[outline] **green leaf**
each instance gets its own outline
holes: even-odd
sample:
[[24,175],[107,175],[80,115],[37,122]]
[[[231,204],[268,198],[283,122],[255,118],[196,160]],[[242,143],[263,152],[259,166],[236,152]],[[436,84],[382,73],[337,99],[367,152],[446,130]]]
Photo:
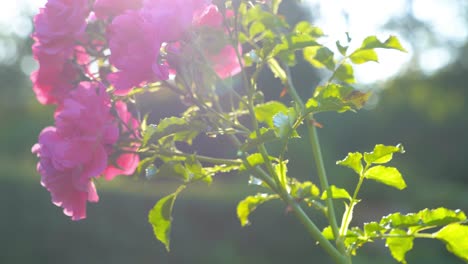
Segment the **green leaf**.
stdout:
[[372,49],[363,49],[365,50],[360,50],[356,51],[352,54],[349,57],[351,61],[355,64],[360,64],[365,63],[371,61],[378,62],[378,56],[376,52]]
[[[264,162],[263,156],[259,153],[256,153],[252,154],[247,157],[247,161],[251,167],[254,167],[263,164]],[[243,163],[240,167],[240,171],[244,171],[247,170],[247,169]]]
[[273,117],[273,123],[278,137],[284,140],[286,140],[291,137],[298,138],[299,138],[297,131],[293,129],[293,126],[296,120],[296,113],[294,109],[295,108],[289,108],[287,114],[281,113],[281,112],[277,114]]
[[281,113],[287,114],[288,113],[288,109],[285,105],[280,102],[276,101],[269,101],[268,103],[256,105],[254,110],[256,119],[260,122],[263,122],[267,124],[270,128],[274,128],[275,127],[273,123],[273,118],[276,114]]
[[400,190],[406,188],[406,184],[402,176],[396,168],[392,167],[379,166],[381,165],[373,167],[372,167],[365,172],[364,176],[365,178],[374,180],[382,183],[396,188]]
[[438,226],[447,225],[452,223],[464,221],[468,218],[466,216],[463,211],[457,210],[450,210],[446,208],[441,207],[433,210],[427,209],[421,210],[417,215],[426,226]]
[[336,70],[335,75],[334,77],[338,80],[343,82],[346,83],[351,84],[356,83],[356,81],[354,75],[354,70],[352,66],[350,64],[346,63],[342,63]]
[[364,236],[364,232],[359,228],[357,227],[353,227],[348,230],[348,231],[344,242],[346,247],[351,250],[350,251],[352,256],[356,255],[356,252],[358,248],[362,247],[365,243],[370,242],[372,241],[370,240]]
[[329,83],[328,85],[322,86],[318,86],[315,91],[314,97],[308,100],[306,104],[306,109],[308,113],[315,113],[329,111],[345,112],[347,111],[360,109],[365,103],[369,97],[369,93],[366,93],[355,90],[353,87],[346,85],[342,85],[334,83]]
[[159,200],[155,205],[148,215],[148,219],[153,228],[154,234],[158,240],[162,242],[165,246],[167,251],[170,251],[170,237],[172,218],[172,212],[175,200],[177,196],[186,186],[180,186],[175,192]]
[[386,230],[385,229],[383,226],[376,222],[370,222],[364,224],[364,229],[363,227],[366,236],[370,238],[372,238]]
[[322,234],[325,238],[329,240],[333,240],[335,239],[334,236],[333,231],[331,227],[332,226],[328,226],[323,229]]
[[323,31],[319,27],[313,26],[310,22],[306,21],[299,21],[294,28],[294,33],[295,31],[296,35],[306,35],[310,36],[314,38],[318,38],[323,36],[324,35]]
[[443,241],[446,245],[448,251],[449,251],[466,262],[468,262],[468,226],[459,224],[452,224],[443,228],[435,234],[436,238]]
[[[272,50],[270,54],[266,53],[262,54],[264,58],[272,58],[274,57],[286,63],[290,66],[294,66],[296,63],[296,51],[301,50],[308,47],[316,46],[321,47],[321,45],[315,40],[319,37],[323,36],[323,32],[320,28],[312,26],[309,22],[302,21],[297,24],[292,32],[281,36],[280,43],[275,45]],[[280,77],[281,73],[276,76]],[[281,80],[285,81],[284,79]]]
[[275,130],[273,129],[261,128],[260,131],[260,136],[257,136],[256,131],[253,132],[246,141],[240,148],[241,152],[245,152],[249,150],[258,146],[258,145],[274,141],[279,139],[276,135]]
[[148,143],[151,138],[157,131],[157,126],[155,125],[150,125],[146,127],[146,128],[143,132],[142,147],[146,147]]
[[294,198],[301,199],[314,198],[318,198],[320,195],[320,190],[316,185],[309,181],[304,182],[300,182],[295,179],[291,179],[290,185],[291,187],[291,194]]
[[371,49],[379,48],[399,50],[403,52],[407,52],[402,46],[399,41],[397,37],[393,36],[390,36],[385,42],[381,42],[376,36],[370,36],[365,39],[364,40],[361,46],[358,50]]
[[249,29],[249,35],[251,38],[255,38],[258,35],[264,32],[266,29],[264,24],[258,21],[254,21],[251,25]]
[[246,26],[255,21],[257,21],[265,25],[265,28],[267,28],[271,30],[280,28],[284,28],[288,26],[288,25],[284,19],[282,19],[278,16],[266,11],[264,11],[261,5],[256,5],[251,8],[249,8],[245,14],[241,19],[243,26],[247,28],[248,27]]
[[416,213],[411,213],[403,215],[399,212],[387,215],[381,219],[380,224],[382,226],[389,226],[389,227],[402,229],[407,228],[413,228],[413,231],[423,227],[432,226],[442,226],[454,223],[465,221],[467,218],[463,212],[459,210],[452,210],[445,208],[441,207],[436,209],[424,209]]
[[247,197],[238,204],[237,209],[237,215],[241,224],[241,226],[245,226],[249,224],[249,215],[260,205],[270,200],[277,199],[279,198],[278,195],[273,195],[261,193],[254,196],[249,196]]
[[416,226],[424,224],[420,222],[420,219],[418,215],[414,213],[410,213],[405,215],[400,214],[402,213],[397,212],[383,217],[380,222],[381,227],[382,226],[388,226],[393,228],[397,228],[401,229]]
[[195,155],[194,155],[190,157],[185,161],[185,170],[188,175],[188,180],[191,181],[201,180],[209,184],[211,184],[212,180],[212,178],[210,174],[205,170],[201,163],[197,160]]
[[326,67],[328,69],[332,71],[336,69],[335,68],[334,53],[329,49],[325,47],[317,46],[313,46],[311,47],[306,47],[303,52],[304,58],[307,61],[313,66],[317,68],[322,68]]
[[275,78],[279,78],[283,83],[286,83],[287,79],[287,75],[283,68],[280,65],[276,59],[272,58],[271,58],[267,60],[268,64],[268,65],[273,74],[274,74]]
[[[413,248],[413,243],[414,237],[390,237],[386,239],[386,245],[389,249],[392,255],[398,262],[403,263],[407,263],[405,259],[405,254]],[[397,229],[390,231],[389,235],[408,235],[406,234],[408,233],[403,230]]]
[[278,177],[279,181],[281,184],[282,188],[286,189],[287,190],[290,188],[286,185],[288,185],[287,174],[287,161],[282,161],[274,166],[275,172]]
[[[328,199],[328,197],[330,197],[333,199],[346,199],[351,200],[351,196],[350,195],[345,189],[336,187],[335,185],[331,185],[328,190],[325,190],[322,194],[321,199],[324,200]],[[330,192],[330,196],[329,195]]]
[[342,46],[340,42],[341,41],[336,41],[336,45],[338,50],[342,56],[346,56],[346,51],[347,53],[348,46]]
[[339,109],[335,111],[345,111],[351,109],[351,105],[347,104],[346,98],[354,89],[350,86],[333,83],[330,83],[324,86],[318,86],[314,93],[314,98],[319,103],[318,107],[322,108]]
[[151,156],[153,157],[148,157],[139,161],[136,171],[137,176],[138,175],[141,175],[144,170],[149,166],[155,162],[156,156]]
[[371,61],[378,62],[378,54],[373,50],[377,48],[392,49],[399,50],[405,52],[406,51],[401,45],[397,37],[391,35],[385,42],[381,42],[376,36],[368,36],[363,42],[360,48],[354,51],[349,57],[354,64],[360,64]]
[[143,134],[142,147],[146,147],[150,140],[157,140],[171,135],[174,141],[184,141],[190,144],[195,137],[202,131],[204,130],[205,125],[199,122],[189,122],[183,118],[175,117],[169,117],[161,120],[158,125],[149,125]]
[[166,162],[160,167],[159,168],[156,174],[157,179],[158,178],[166,178],[171,179],[173,178],[180,179],[185,182],[189,181],[190,177],[189,173],[182,163],[173,161],[169,161],[171,162]]
[[340,161],[336,161],[338,162],[335,164],[351,168],[352,169],[359,175],[361,175],[363,168],[362,162],[361,162],[363,157],[361,153],[357,152],[353,152],[355,153],[349,153],[346,158]]
[[387,146],[380,144],[379,144],[375,146],[373,151],[369,153],[364,153],[364,158],[365,162],[369,165],[373,163],[374,164],[383,164],[388,162],[392,160],[393,156],[393,153],[404,153],[405,151],[402,145],[400,143],[396,146]]

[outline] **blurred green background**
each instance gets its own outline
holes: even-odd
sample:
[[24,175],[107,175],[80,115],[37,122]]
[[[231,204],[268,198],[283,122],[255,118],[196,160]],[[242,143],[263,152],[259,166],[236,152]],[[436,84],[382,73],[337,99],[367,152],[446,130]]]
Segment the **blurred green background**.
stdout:
[[[251,216],[252,226],[241,228],[235,214],[236,203],[247,195],[259,191],[255,186],[248,186],[246,176],[226,175],[217,178],[211,187],[195,186],[182,194],[175,207],[171,254],[166,253],[162,245],[154,239],[151,227],[147,222],[147,213],[158,199],[176,188],[169,183],[156,183],[142,179],[121,178],[113,182],[97,181],[101,202],[88,206],[88,219],[74,223],[51,203],[49,193],[39,185],[40,176],[35,171],[36,158],[29,152],[43,127],[51,125],[53,108],[39,105],[34,97],[28,75],[35,68],[30,49],[32,42],[28,37],[32,29],[31,16],[38,11],[25,1],[17,1],[15,17],[0,20],[0,120],[2,127],[0,134],[0,263],[208,263],[253,263],[257,264],[298,262],[311,263],[330,263],[330,261],[307,235],[293,216],[287,213],[283,204],[276,202],[262,206]],[[353,224],[358,225],[396,211],[407,213],[425,208],[442,206],[468,211],[468,165],[467,161],[468,139],[468,101],[467,78],[468,74],[467,5],[464,1],[442,1],[453,10],[460,11],[453,15],[459,23],[453,26],[458,33],[453,36],[441,34],[436,22],[449,18],[447,13],[425,19],[412,1],[407,0],[398,14],[381,13],[386,22],[378,26],[379,33],[393,32],[402,38],[410,50],[404,65],[394,65],[398,73],[374,82],[367,82],[360,87],[374,90],[375,94],[368,107],[357,114],[324,114],[316,117],[324,127],[320,131],[325,160],[331,182],[337,185],[350,187],[357,183],[350,171],[336,167],[335,162],[351,151],[369,151],[377,143],[390,144],[403,143],[407,151],[404,155],[398,155],[393,163],[404,175],[409,188],[401,192],[369,182],[364,185],[362,196],[366,200],[358,205]],[[415,249],[408,254],[408,263],[463,263],[447,253],[440,242],[420,240],[415,242]],[[304,180],[310,177],[317,183],[310,150],[298,141],[291,144],[290,151],[291,175]],[[325,1],[313,1],[306,5],[298,5],[286,0],[280,9],[291,22],[306,19],[319,21],[327,11],[321,4]],[[363,248],[354,263],[396,263],[381,242]],[[310,95],[322,74],[301,63],[293,73],[304,97]],[[151,117],[155,120],[178,109],[172,99],[155,96],[147,107],[158,113]],[[267,71],[262,77],[262,87],[268,87],[266,98],[277,98],[281,91],[280,86]],[[353,13],[337,5],[337,10],[347,24]],[[222,144],[223,140],[218,138],[214,144]],[[222,149],[229,154],[233,149]]]

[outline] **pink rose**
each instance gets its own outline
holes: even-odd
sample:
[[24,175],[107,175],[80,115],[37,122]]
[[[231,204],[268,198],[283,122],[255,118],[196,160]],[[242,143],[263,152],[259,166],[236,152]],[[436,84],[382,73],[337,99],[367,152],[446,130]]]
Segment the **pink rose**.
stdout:
[[74,220],[79,220],[86,217],[86,206],[87,202],[97,202],[99,199],[94,185],[91,180],[83,181],[81,174],[81,169],[79,166],[75,167],[71,166],[74,162],[67,159],[67,156],[62,153],[63,145],[67,145],[66,140],[57,134],[56,128],[52,127],[48,127],[43,130],[39,137],[39,142],[33,146],[32,152],[38,155],[40,159],[37,169],[41,176],[41,185],[45,187],[51,194],[52,202],[57,206],[62,207],[65,215],[69,216]]
[[59,68],[57,64],[49,63],[46,59],[40,65],[39,69],[31,74],[31,80],[33,84],[33,90],[35,93],[38,101],[43,104],[59,104],[73,87],[72,82],[76,80],[78,76],[77,69],[70,63],[66,63]]
[[111,106],[109,97],[105,90],[105,87],[97,83],[85,82],[81,82],[70,94],[63,102],[63,106],[57,110],[55,119],[58,133],[65,137],[78,137],[84,140],[97,140],[102,144],[114,144],[118,138],[118,127],[113,116],[110,113]]
[[143,0],[96,0],[93,9],[95,13],[97,18],[104,19],[122,14],[127,10],[134,10],[139,9],[142,5]]
[[[125,147],[121,150],[118,150],[117,156],[113,162],[111,162],[104,172],[103,174],[106,180],[111,180],[118,175],[132,175],[135,171],[138,165],[139,161],[139,155],[130,152],[134,152],[138,149],[139,145],[135,143],[131,143],[129,147]],[[126,105],[123,101],[119,101],[115,103],[115,108],[118,116],[121,123],[121,131],[120,140],[128,141],[137,139],[139,135],[138,129],[140,124],[132,115],[128,110]]]
[[117,95],[126,95],[132,88],[140,85],[145,82],[168,79],[170,70],[165,58],[160,57],[160,50],[163,43],[175,42],[181,40],[192,25],[194,15],[196,11],[205,7],[207,2],[204,0],[175,0],[171,1],[155,0],[144,0],[143,8],[137,11],[131,10],[115,18],[109,28],[108,40],[111,52],[110,61],[119,71],[112,73],[107,76],[108,81],[113,84]]
[[[242,68],[239,62],[236,52],[235,48],[231,45],[226,45],[220,52],[212,54],[208,52],[207,56],[209,60],[213,63],[213,69],[222,80],[226,78],[231,77],[241,72]],[[241,46],[239,45],[238,49],[240,54],[242,54]]]
[[[213,43],[209,43],[204,47],[207,57],[213,65],[213,68],[220,78],[224,79],[240,73],[242,69],[237,56],[235,48],[231,45],[228,44],[219,49],[215,39]],[[212,29],[218,29],[220,34],[225,31],[223,23],[223,17],[216,5],[210,5],[194,16],[194,25],[200,27],[208,27]],[[239,54],[242,54],[242,48],[239,44],[238,48]]]
[[33,35],[34,40],[38,43],[42,51],[49,54],[58,54],[63,53],[63,56],[67,57],[72,51],[76,40],[82,38],[86,27],[86,17],[89,15],[88,0],[49,0],[44,8],[41,8],[39,14],[36,15],[34,19],[35,31]]
[[202,0],[173,0],[169,1],[161,0],[145,0],[143,9],[144,15],[149,22],[156,27],[158,36],[165,42],[170,42],[179,41],[192,25],[194,14],[200,10],[204,9],[212,1]]
[[139,85],[143,82],[153,80],[157,77],[161,79],[167,79],[168,75],[162,68],[156,75],[153,71],[153,64],[157,64],[158,60],[161,43],[155,35],[154,30],[154,25],[150,25],[141,15],[140,11],[128,11],[125,13],[115,18],[109,28],[108,39],[111,52],[110,61],[119,71],[108,75],[107,79],[113,84],[116,91],[115,93],[119,95],[126,95],[130,89]]
[[55,113],[56,127],[50,127],[43,130],[39,137],[39,143],[34,146],[32,151],[39,156],[38,170],[42,177],[41,183],[51,194],[53,203],[63,208],[65,214],[71,216],[73,220],[78,220],[86,217],[86,201],[97,202],[98,198],[92,179],[102,174],[108,166],[108,152],[119,138],[119,129],[116,119],[111,113],[110,99],[103,86],[97,83],[81,82],[63,101]]

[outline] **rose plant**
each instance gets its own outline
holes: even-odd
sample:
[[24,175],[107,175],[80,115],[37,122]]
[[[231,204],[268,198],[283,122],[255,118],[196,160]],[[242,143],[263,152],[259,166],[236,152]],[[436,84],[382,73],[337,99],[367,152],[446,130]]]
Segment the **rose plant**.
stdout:
[[[359,110],[366,102],[370,93],[354,89],[353,65],[378,61],[377,48],[405,51],[396,37],[391,35],[384,42],[373,36],[366,37],[359,48],[351,51],[347,45],[336,41],[336,54],[321,42],[322,30],[305,21],[290,26],[278,12],[280,0],[262,1],[234,0],[230,1],[186,0],[49,0],[35,18],[33,54],[40,68],[32,74],[33,89],[40,103],[55,105],[55,125],[44,129],[32,150],[39,158],[37,169],[41,176],[41,183],[50,193],[54,204],[73,220],[86,219],[86,203],[100,200],[94,182],[100,176],[110,181],[118,175],[140,175],[145,171],[179,180],[182,184],[175,192],[159,200],[148,214],[155,235],[169,251],[172,210],[178,194],[193,183],[203,181],[209,183],[216,174],[238,171],[251,177],[249,181],[262,187],[265,192],[247,197],[238,204],[237,213],[242,227],[249,223],[249,215],[260,205],[270,200],[281,199],[309,233],[336,263],[349,263],[362,245],[378,240],[385,240],[391,254],[397,261],[405,263],[405,254],[412,249],[415,238],[431,238],[440,240],[447,245],[447,250],[468,262],[468,226],[464,212],[444,208],[426,209],[410,214],[393,213],[373,222],[351,227],[354,209],[362,200],[358,193],[366,180],[373,180],[400,190],[407,186],[399,170],[387,165],[395,154],[405,152],[402,145],[390,146],[378,145],[370,152],[352,152],[336,163],[351,169],[358,177],[357,185],[353,193],[328,182],[317,131],[321,125],[313,117],[322,112],[342,112]],[[143,119],[137,104],[139,95],[167,90],[179,96],[187,107],[181,115],[166,117],[156,124],[148,124],[147,114]],[[319,185],[309,181],[300,181],[288,174],[288,145],[291,140],[300,140],[310,145],[317,170]],[[316,87],[311,98],[300,98],[290,71],[298,62],[299,55],[312,66],[329,70],[329,76]],[[183,152],[182,143],[188,146],[201,135],[222,136],[232,142],[232,155],[228,157],[211,157],[197,154],[196,150]],[[285,88],[277,93],[292,98],[288,105],[275,100],[265,101],[258,77],[263,70],[272,71]],[[304,208],[319,210],[328,222],[329,226],[319,227]],[[340,223],[337,218],[336,200],[344,201],[346,206]],[[217,87],[222,87],[231,100],[221,103]],[[233,87],[229,82],[235,74],[242,84],[240,90]]]

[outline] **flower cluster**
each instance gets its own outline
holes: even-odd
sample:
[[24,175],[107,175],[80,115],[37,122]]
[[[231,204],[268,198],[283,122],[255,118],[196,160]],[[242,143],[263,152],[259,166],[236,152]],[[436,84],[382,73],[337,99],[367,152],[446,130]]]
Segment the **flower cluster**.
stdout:
[[108,180],[120,175],[132,175],[138,166],[139,158],[136,154],[139,146],[139,123],[128,110],[127,95],[132,89],[157,81],[165,81],[185,67],[193,58],[207,59],[218,78],[227,78],[240,72],[241,68],[238,58],[240,47],[234,47],[224,39],[228,29],[224,22],[229,13],[223,14],[208,0],[49,0],[34,19],[35,31],[32,35],[34,41],[33,54],[40,66],[31,76],[34,91],[39,103],[56,105],[55,126],[44,128],[32,150],[39,158],[37,169],[42,176],[41,183],[51,194],[53,203],[63,208],[64,213],[74,220],[85,219],[87,202],[97,202],[99,198],[93,180],[101,176]]

